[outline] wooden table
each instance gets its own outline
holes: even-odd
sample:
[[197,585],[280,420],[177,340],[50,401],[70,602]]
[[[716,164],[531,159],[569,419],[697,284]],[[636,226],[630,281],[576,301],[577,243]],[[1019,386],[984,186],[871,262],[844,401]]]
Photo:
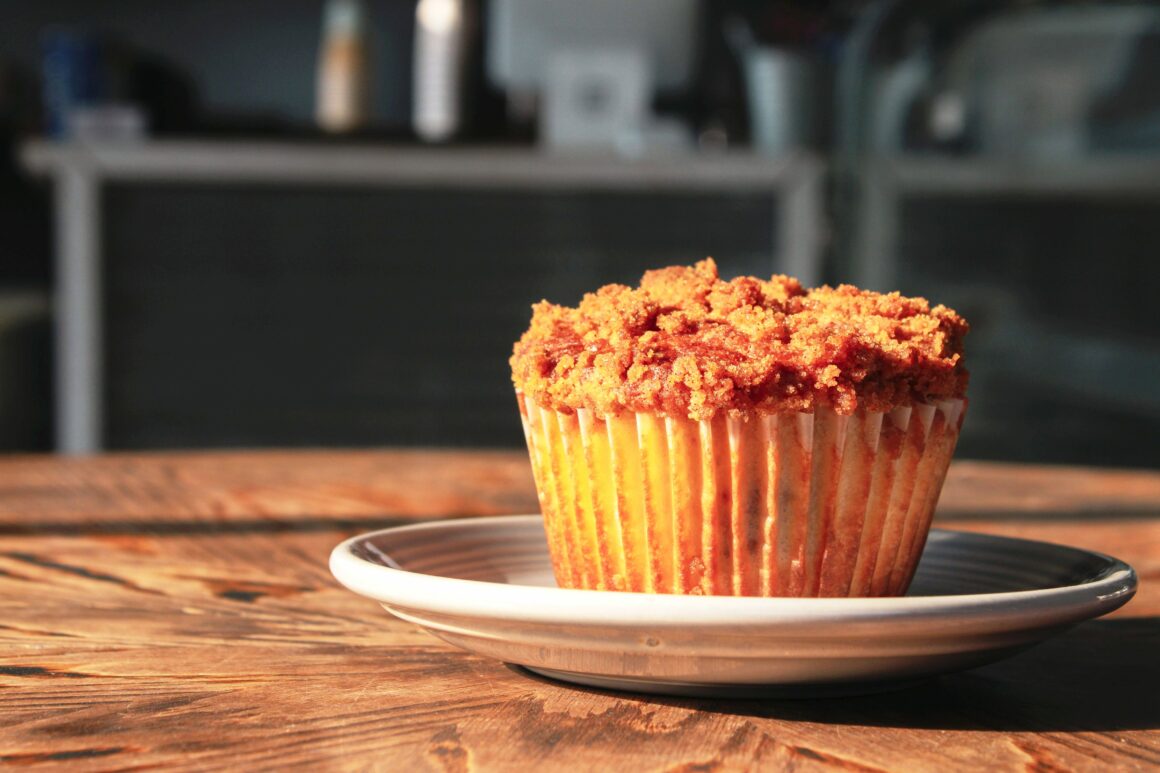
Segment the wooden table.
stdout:
[[74,459],[16,458],[0,461],[0,766],[66,767],[71,770],[163,768],[278,768],[466,771],[530,769],[714,771],[724,769],[1051,770],[1157,769],[1160,759],[1160,474],[959,463],[951,473],[940,512],[941,526],[1050,540],[1112,553],[1135,565],[1141,591],[1124,609],[1001,663],[887,695],[819,701],[723,701],[642,697],[563,686],[450,647],[337,585],[325,566],[330,547],[352,533],[421,518],[534,511],[536,503],[525,456],[514,452],[306,452],[121,455]]

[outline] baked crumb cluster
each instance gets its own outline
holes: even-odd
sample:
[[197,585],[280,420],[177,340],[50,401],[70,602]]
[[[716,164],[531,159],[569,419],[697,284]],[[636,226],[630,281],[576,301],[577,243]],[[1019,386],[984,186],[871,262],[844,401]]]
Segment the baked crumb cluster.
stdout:
[[962,363],[962,341],[969,325],[952,310],[940,305],[932,308],[926,300],[860,290],[850,285],[805,289],[793,278],[775,274],[768,282],[748,276],[722,282],[712,258],[690,267],[677,266],[646,272],[638,289],[613,284],[586,295],[576,309],[543,301],[534,305],[531,325],[515,346],[511,362],[514,386],[545,408],[567,412],[586,407],[603,416],[625,411],[648,412],[705,420],[726,412],[809,411],[824,404],[847,416],[859,409],[882,411],[914,402],[964,396],[968,375]]

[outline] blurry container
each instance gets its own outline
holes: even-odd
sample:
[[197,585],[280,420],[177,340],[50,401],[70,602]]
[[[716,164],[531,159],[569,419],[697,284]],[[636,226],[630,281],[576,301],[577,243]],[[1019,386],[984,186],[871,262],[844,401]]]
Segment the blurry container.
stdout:
[[130,104],[110,104],[78,106],[71,109],[66,118],[67,134],[69,138],[76,141],[102,143],[139,142],[146,138],[147,120],[144,112],[140,107]]
[[102,82],[101,52],[99,42],[89,35],[61,29],[48,30],[42,40],[42,60],[45,133],[51,138],[62,139],[68,137],[70,112],[78,107],[94,104],[101,98]]
[[365,14],[361,0],[329,0],[325,8],[323,39],[318,62],[316,106],[316,119],[320,127],[329,132],[345,132],[360,128],[366,124],[368,116],[368,61],[365,30]]
[[461,131],[465,122],[468,49],[475,20],[470,4],[464,0],[420,0],[416,8],[416,25],[413,70],[413,122],[416,133],[423,139],[430,142],[446,141]]
[[770,47],[756,47],[747,50],[743,59],[750,116],[752,142],[755,148],[765,153],[774,155],[787,152],[808,143],[812,126],[811,103],[813,72],[811,63],[804,57],[789,50]]
[[622,49],[566,49],[554,53],[548,58],[540,118],[540,138],[547,147],[558,150],[581,149],[587,150],[612,149],[622,140],[635,138],[638,143],[644,139],[641,135],[649,116],[649,103],[653,90],[646,52],[626,46]]
[[750,118],[751,145],[765,154],[778,155],[808,144],[811,136],[815,79],[813,61],[790,46],[759,45],[748,25],[738,17],[725,21],[725,34],[742,67]]

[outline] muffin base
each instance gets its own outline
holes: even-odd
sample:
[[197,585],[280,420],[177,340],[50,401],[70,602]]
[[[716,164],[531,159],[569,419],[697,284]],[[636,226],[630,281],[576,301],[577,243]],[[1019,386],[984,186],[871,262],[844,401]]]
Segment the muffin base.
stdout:
[[963,419],[965,400],[949,400],[900,408],[888,413],[861,412],[845,417],[825,408],[809,413],[754,414],[700,421],[633,412],[601,418],[584,409],[569,414],[545,409],[517,393],[557,582],[560,587],[662,593],[758,596],[891,596],[904,594],[914,575]]

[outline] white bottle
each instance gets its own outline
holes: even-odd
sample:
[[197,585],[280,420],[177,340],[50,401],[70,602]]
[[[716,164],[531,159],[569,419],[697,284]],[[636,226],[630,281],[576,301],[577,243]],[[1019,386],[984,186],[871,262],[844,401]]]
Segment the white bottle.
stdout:
[[464,0],[420,0],[416,9],[416,28],[413,67],[413,126],[419,137],[430,142],[447,141],[463,127],[464,118],[465,64],[470,31],[473,20],[469,3]]
[[320,127],[329,132],[344,132],[360,128],[366,124],[368,113],[368,62],[365,31],[365,16],[362,0],[329,0],[325,8],[323,34],[318,63],[316,90],[316,120]]

